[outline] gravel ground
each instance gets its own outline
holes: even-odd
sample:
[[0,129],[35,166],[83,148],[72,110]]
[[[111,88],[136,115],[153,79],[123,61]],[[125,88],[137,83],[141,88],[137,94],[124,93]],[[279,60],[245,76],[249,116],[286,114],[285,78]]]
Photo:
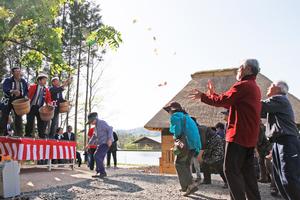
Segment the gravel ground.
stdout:
[[[219,177],[213,174],[213,180],[212,185],[200,185],[198,191],[194,194],[187,198],[182,196],[179,191],[180,187],[176,176],[163,175],[148,173],[144,170],[136,169],[116,169],[118,170],[108,169],[108,177],[104,179],[86,179],[74,184],[56,187],[52,187],[34,192],[23,193],[23,197],[36,200],[45,199],[59,199],[63,200],[72,199],[93,200],[96,199],[115,200],[122,199],[126,200],[143,199],[149,200],[164,199],[168,200],[185,199],[214,200],[222,200],[229,199],[229,194],[227,189],[222,189],[222,183]],[[274,199],[269,194],[269,184],[260,184],[260,191],[263,200],[269,200]],[[86,171],[86,175],[90,178],[91,173]]]

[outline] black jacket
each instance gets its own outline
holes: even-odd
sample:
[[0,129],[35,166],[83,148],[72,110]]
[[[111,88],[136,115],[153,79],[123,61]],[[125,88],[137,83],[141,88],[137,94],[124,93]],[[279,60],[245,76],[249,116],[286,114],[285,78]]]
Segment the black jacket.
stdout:
[[13,77],[10,77],[5,79],[2,86],[3,90],[3,97],[2,101],[1,101],[4,106],[6,106],[14,100],[17,99],[24,97],[26,97],[28,94],[28,84],[25,79],[21,78],[20,83],[20,91],[21,95],[20,97],[16,97],[9,91],[14,90],[17,88],[16,83]]
[[205,135],[205,148],[203,154],[203,162],[207,164],[214,164],[218,162],[223,161],[224,157],[224,139],[223,139],[214,131],[211,128],[203,126],[200,126],[203,135]]
[[114,133],[113,131],[113,135],[114,141],[111,146],[109,150],[111,152],[117,151],[117,145],[118,137],[115,131]]
[[71,138],[69,138],[68,133],[69,132],[65,132],[64,135],[64,140],[75,141],[75,134],[73,133],[71,133]]
[[266,135],[272,142],[275,141],[276,143],[276,139],[282,136],[289,135],[295,136],[299,136],[298,128],[297,127],[295,121],[294,113],[291,105],[286,95],[277,95],[269,98],[263,101],[262,102],[262,118],[266,117],[267,119],[266,131]]
[[64,101],[62,93],[64,90],[64,88],[63,87],[59,87],[51,86],[49,90],[51,94],[51,97],[53,101],[57,101],[57,103],[60,103]]
[[63,133],[60,138],[59,136],[60,135],[56,133],[54,137],[56,140],[65,140],[65,137]]

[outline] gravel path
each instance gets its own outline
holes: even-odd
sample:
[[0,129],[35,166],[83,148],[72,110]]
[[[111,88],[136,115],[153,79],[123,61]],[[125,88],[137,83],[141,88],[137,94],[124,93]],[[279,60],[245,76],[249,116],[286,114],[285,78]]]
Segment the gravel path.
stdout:
[[[109,176],[104,179],[87,179],[75,184],[50,188],[34,192],[25,193],[24,196],[34,200],[47,199],[59,199],[64,200],[71,199],[94,200],[94,199],[115,200],[123,199],[126,200],[132,200],[136,199],[143,200],[150,200],[163,199],[167,200],[186,199],[213,200],[222,200],[229,199],[228,190],[222,188],[222,183],[219,177],[214,175],[212,185],[200,185],[199,190],[188,198],[182,197],[179,191],[179,184],[176,176],[163,175],[145,173],[140,170],[134,169],[122,169],[114,170],[112,169],[108,171]],[[263,200],[269,200],[274,199],[269,194],[269,184],[260,184],[261,195]]]

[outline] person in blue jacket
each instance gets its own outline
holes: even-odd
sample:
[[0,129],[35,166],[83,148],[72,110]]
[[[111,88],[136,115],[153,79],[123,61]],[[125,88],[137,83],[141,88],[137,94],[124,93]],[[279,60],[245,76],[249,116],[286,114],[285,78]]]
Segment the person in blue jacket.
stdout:
[[185,147],[179,153],[174,152],[176,155],[175,162],[175,166],[178,176],[181,187],[181,191],[186,193],[182,195],[187,196],[193,193],[198,190],[198,186],[197,182],[194,182],[193,179],[190,167],[192,158],[198,156],[200,151],[202,147],[198,127],[194,121],[187,113],[178,102],[172,102],[163,109],[171,115],[170,120],[170,132],[173,136],[175,141],[178,139],[182,140],[186,140],[186,149]]
[[[11,70],[12,76],[8,78],[6,78],[3,82],[3,97],[1,101],[2,115],[0,125],[0,135],[8,135],[7,125],[9,116],[12,109],[14,112],[13,108],[12,103],[14,100],[22,98],[27,97],[28,93],[28,85],[25,79],[23,78],[22,77],[20,68],[16,66],[14,66]],[[23,127],[22,116],[18,116],[15,112],[14,114],[15,118],[14,120],[15,130],[15,134],[13,135],[19,136],[23,136]]]

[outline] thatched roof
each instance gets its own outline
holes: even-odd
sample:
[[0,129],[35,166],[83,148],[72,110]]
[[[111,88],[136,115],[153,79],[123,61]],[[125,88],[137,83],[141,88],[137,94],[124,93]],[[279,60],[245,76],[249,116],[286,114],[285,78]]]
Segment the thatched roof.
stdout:
[[[196,117],[198,122],[203,125],[210,126],[215,126],[215,124],[219,122],[223,122],[223,116],[220,112],[226,109],[213,107],[205,104],[201,102],[192,100],[187,97],[192,89],[197,88],[206,93],[206,89],[208,80],[212,80],[215,85],[216,92],[219,93],[224,92],[230,88],[236,81],[236,68],[232,68],[230,69],[225,69],[205,71],[197,72],[191,75],[192,79],[171,101],[176,101],[180,103],[190,115]],[[169,114],[162,109],[145,125],[145,129],[146,128],[151,130],[156,129],[169,128]],[[260,73],[257,77],[257,82],[261,90],[262,95],[264,100],[266,97],[267,88],[271,85],[272,81]],[[289,94],[289,99],[293,107],[295,114],[297,124],[300,124],[300,100],[293,95]]]

